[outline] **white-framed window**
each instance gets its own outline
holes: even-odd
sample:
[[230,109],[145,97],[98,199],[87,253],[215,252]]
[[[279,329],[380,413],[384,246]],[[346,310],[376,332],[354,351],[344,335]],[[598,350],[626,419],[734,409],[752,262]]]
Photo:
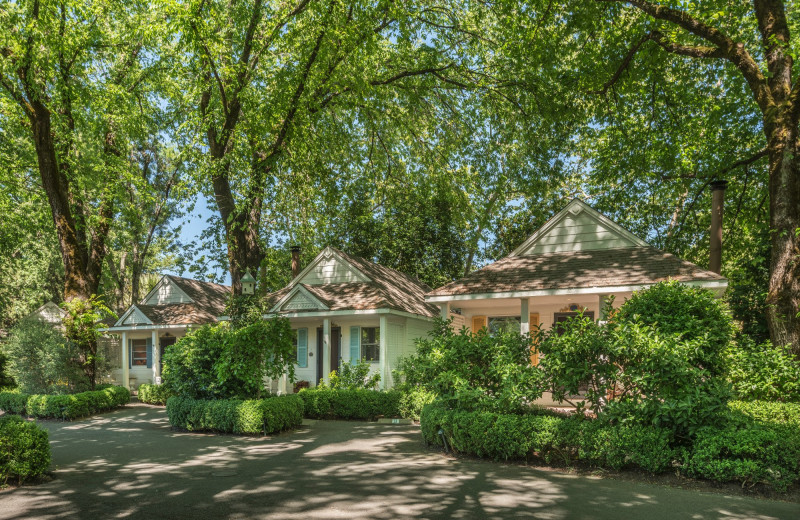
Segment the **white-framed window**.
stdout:
[[306,328],[295,329],[293,336],[293,343],[296,359],[297,366],[301,368],[306,368],[308,365],[308,329]]
[[369,362],[378,362],[380,359],[380,327],[361,327],[360,348],[361,346],[361,360]]
[[131,366],[147,366],[147,339],[131,339]]
[[488,317],[488,331],[490,335],[498,334],[504,332],[513,332],[520,333],[521,327],[521,320],[520,316],[497,316],[497,317]]

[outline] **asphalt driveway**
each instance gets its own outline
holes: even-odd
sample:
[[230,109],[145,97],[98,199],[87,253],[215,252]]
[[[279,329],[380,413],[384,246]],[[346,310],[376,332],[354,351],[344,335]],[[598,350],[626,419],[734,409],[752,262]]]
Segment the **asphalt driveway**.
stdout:
[[800,520],[799,504],[735,497],[568,474],[474,460],[457,460],[425,450],[417,427],[353,422],[319,422],[301,430],[266,438],[255,438],[174,432],[170,429],[163,409],[134,404],[120,411],[73,423],[43,422],[50,432],[56,477],[52,482],[0,492],[0,518],[77,518],[94,520],[108,518],[187,519],[206,518],[345,519],[381,518],[494,518],[591,519],[598,518],[785,519]]

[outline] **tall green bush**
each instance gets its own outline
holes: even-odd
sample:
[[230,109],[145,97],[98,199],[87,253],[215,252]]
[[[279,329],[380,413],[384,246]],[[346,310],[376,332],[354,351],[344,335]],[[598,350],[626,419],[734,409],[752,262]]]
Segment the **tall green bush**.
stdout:
[[51,453],[47,430],[43,429],[33,422],[28,422],[17,416],[8,415],[0,417],[0,482],[6,484],[9,480],[13,480],[21,484],[27,480],[41,476],[48,470],[51,460]]
[[79,349],[65,338],[63,334],[51,325],[40,321],[30,319],[22,321],[12,329],[9,337],[2,348],[7,358],[7,370],[17,383],[19,390],[24,393],[36,393],[61,394],[82,391],[89,388],[89,381],[78,362],[81,354]]
[[642,291],[636,291],[619,309],[611,320],[620,323],[635,323],[651,326],[663,336],[676,335],[683,341],[694,342],[699,347],[686,358],[693,365],[705,369],[711,376],[723,376],[726,371],[726,352],[733,338],[735,330],[727,306],[710,291],[702,288],[688,286],[675,281],[665,281],[652,286]]
[[275,317],[269,320],[263,320],[234,329],[226,324],[204,326],[194,330],[166,349],[163,361],[164,367],[162,373],[166,390],[175,394],[197,399],[234,398],[243,399],[256,398],[267,393],[264,384],[265,378],[277,378],[285,373],[293,380],[295,358],[291,328],[287,319]]
[[416,354],[400,359],[394,375],[400,389],[406,391],[421,389],[436,394],[441,399],[461,408],[519,412],[524,411],[530,403],[542,395],[543,387],[540,370],[531,365],[531,338],[515,332],[504,332],[491,336],[485,329],[476,334],[466,331],[454,332],[446,321],[439,320],[428,338],[416,340]]
[[619,321],[613,326],[600,325],[588,319],[579,317],[564,323],[560,331],[551,330],[544,334],[539,346],[541,355],[540,367],[551,386],[554,398],[566,401],[581,388],[587,388],[584,394],[585,401],[576,401],[578,408],[586,406],[599,416],[608,420],[666,428],[678,437],[689,438],[700,427],[719,423],[720,417],[729,396],[727,383],[720,377],[715,377],[699,363],[696,352],[706,346],[703,339],[686,340],[677,335],[663,335],[649,326]]

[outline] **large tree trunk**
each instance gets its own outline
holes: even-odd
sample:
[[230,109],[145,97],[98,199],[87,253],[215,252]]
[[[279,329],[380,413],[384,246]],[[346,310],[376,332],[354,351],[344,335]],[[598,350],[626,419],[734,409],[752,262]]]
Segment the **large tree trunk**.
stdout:
[[767,301],[768,305],[768,323],[772,342],[777,345],[791,345],[793,352],[800,358],[800,235],[800,160],[797,142],[797,126],[779,123],[774,128],[772,137],[769,141],[769,165],[770,223],[772,251],[770,269],[770,276]]
[[64,301],[70,301],[76,298],[87,299],[96,291],[96,287],[91,287],[86,275],[86,267],[83,260],[86,255],[85,245],[80,243],[75,221],[70,208],[68,179],[60,170],[57,160],[49,110],[42,104],[36,101],[32,103],[34,110],[31,120],[35,147],[42,184],[49,202],[56,230],[65,271],[64,284]]

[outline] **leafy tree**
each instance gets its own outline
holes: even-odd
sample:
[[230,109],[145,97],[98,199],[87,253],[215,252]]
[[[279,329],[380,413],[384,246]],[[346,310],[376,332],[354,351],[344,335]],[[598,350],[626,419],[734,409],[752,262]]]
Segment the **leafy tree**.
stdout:
[[21,321],[12,329],[8,339],[4,342],[3,353],[7,358],[7,372],[14,378],[20,391],[29,394],[57,394],[85,391],[90,385],[85,373],[77,362],[80,352],[75,344],[67,341],[63,333],[50,324],[31,319]]
[[83,370],[91,390],[95,390],[96,378],[98,371],[98,361],[103,361],[98,358],[98,340],[102,334],[99,330],[106,326],[103,320],[110,318],[116,319],[114,313],[95,295],[86,300],[77,298],[63,303],[63,307],[66,311],[63,321],[66,336],[71,344],[77,348],[79,354],[75,362]]
[[11,122],[13,135],[24,139],[37,166],[43,192],[49,204],[64,268],[64,300],[79,298],[85,300],[98,293],[106,247],[105,242],[112,224],[116,205],[117,183],[123,175],[128,136],[135,134],[142,119],[141,108],[154,109],[153,99],[146,96],[153,51],[154,35],[158,34],[159,16],[146,2],[127,4],[111,1],[91,3],[30,0],[5,4],[0,10],[0,107],[6,122]]
[[[737,172],[737,190],[755,214],[764,193],[768,200],[771,247],[768,320],[772,342],[792,345],[795,353],[800,352],[800,277],[797,259],[800,222],[800,155],[797,150],[800,107],[794,62],[798,40],[790,34],[798,25],[797,13],[781,1],[661,3],[644,0],[600,0],[594,3],[567,4],[575,9],[571,20],[589,36],[580,69],[585,90],[600,95],[596,105],[607,109],[591,128],[602,134],[594,157],[607,166],[603,171],[612,176],[610,168],[622,171],[635,182],[626,184],[636,193],[637,216],[646,226],[649,209],[670,201],[675,219],[665,219],[672,230],[689,215],[711,181]],[[651,181],[660,178],[662,184],[655,189]],[[662,80],[642,81],[660,74]],[[608,62],[615,64],[611,71],[605,70]],[[654,165],[664,169],[653,172]],[[759,166],[766,159],[766,169]]]

